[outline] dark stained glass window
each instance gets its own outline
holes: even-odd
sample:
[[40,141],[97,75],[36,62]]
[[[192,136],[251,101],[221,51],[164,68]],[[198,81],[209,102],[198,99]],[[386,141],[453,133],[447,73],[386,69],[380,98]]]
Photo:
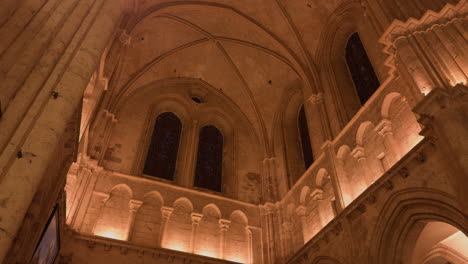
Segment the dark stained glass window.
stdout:
[[173,181],[175,169],[180,139],[182,125],[180,119],[172,113],[166,112],[159,115],[156,121],[155,128],[152,137],[143,173],[149,175]]
[[311,145],[309,133],[308,125],[305,113],[304,106],[302,106],[299,113],[298,120],[298,125],[300,138],[303,154],[305,168],[308,169],[310,166],[314,161]]
[[198,152],[194,184],[196,187],[200,187],[211,190],[221,192],[222,174],[223,136],[217,128],[213,126],[206,126],[201,129],[199,137]]
[[380,83],[377,77],[363,45],[359,36],[358,33],[354,33],[348,41],[346,49],[346,60],[361,103],[364,104],[373,94],[379,87]]

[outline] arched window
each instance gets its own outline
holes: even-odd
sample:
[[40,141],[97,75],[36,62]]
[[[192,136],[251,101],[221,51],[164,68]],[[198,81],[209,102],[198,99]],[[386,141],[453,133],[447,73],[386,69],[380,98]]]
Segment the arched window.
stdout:
[[172,113],[167,112],[159,115],[156,121],[155,128],[152,137],[143,173],[149,175],[173,181],[176,164],[182,125],[180,119]]
[[314,160],[311,145],[308,126],[307,119],[305,113],[304,106],[302,106],[299,112],[298,119],[298,124],[300,139],[301,144],[302,148],[304,163],[306,169],[310,167]]
[[347,44],[346,51],[346,60],[355,86],[360,100],[361,104],[365,104],[365,103],[373,94],[379,87],[380,83],[377,77],[363,45],[359,36],[358,33],[354,33],[349,39]]
[[223,137],[220,131],[215,126],[206,126],[201,129],[199,137],[198,152],[194,184],[196,187],[200,187],[215,191],[221,192],[222,163],[223,147]]

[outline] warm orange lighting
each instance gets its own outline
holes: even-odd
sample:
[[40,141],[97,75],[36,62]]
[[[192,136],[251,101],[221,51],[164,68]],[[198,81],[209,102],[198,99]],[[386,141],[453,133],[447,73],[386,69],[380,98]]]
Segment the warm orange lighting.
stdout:
[[238,263],[246,263],[246,261],[240,257],[236,256],[232,256],[232,257],[227,258],[227,260]]
[[423,96],[426,96],[432,91],[426,88],[423,88],[421,92],[425,95]]
[[177,251],[188,252],[188,250],[185,245],[181,244],[183,243],[172,242],[171,243],[167,243],[165,247],[168,249],[174,250]]
[[95,233],[95,235],[108,238],[120,240],[125,240],[125,239],[120,233],[120,232],[114,230],[108,229],[109,230],[104,230],[97,233]]
[[201,250],[196,253],[196,254],[200,255],[214,258],[218,258],[217,254],[214,252],[206,250]]

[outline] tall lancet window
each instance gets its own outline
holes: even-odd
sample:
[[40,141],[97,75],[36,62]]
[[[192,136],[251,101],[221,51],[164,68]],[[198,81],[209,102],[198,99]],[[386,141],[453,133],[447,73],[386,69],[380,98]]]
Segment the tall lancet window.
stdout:
[[302,148],[304,163],[306,169],[308,169],[310,166],[314,161],[311,145],[307,120],[305,113],[304,106],[302,106],[299,112],[298,119],[298,124],[300,139],[301,144]]
[[182,126],[180,119],[175,114],[168,112],[159,115],[156,122],[143,172],[145,174],[169,180],[173,180],[175,171]]
[[215,191],[221,192],[222,176],[223,143],[223,136],[219,130],[214,126],[206,126],[201,129],[199,137],[198,151],[194,186],[199,187]]
[[360,100],[361,104],[365,104],[365,103],[373,94],[379,87],[380,83],[377,77],[363,45],[359,36],[358,33],[354,33],[348,41],[346,49],[346,60],[355,86]]

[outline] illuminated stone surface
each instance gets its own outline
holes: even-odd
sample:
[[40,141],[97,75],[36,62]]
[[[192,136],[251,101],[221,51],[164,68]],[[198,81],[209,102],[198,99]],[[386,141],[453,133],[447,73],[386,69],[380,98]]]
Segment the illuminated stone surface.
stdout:
[[[56,263],[227,263],[271,264],[276,263],[462,264],[468,262],[468,191],[468,116],[468,0],[339,0],[203,1],[129,0],[3,0],[0,6],[0,232],[0,263],[29,263],[54,205],[60,205],[61,250]],[[163,113],[173,113],[180,121],[173,133],[166,135],[178,151],[162,144],[167,151],[147,155],[151,146],[156,120]],[[373,69],[349,69],[345,54],[349,38],[357,32]],[[362,79],[381,84],[362,106],[356,89],[366,86]],[[217,139],[199,144],[201,129],[216,128]],[[145,165],[152,156],[172,163],[145,171]],[[202,166],[198,173],[209,173],[222,179],[197,182],[197,163]],[[198,160],[200,144],[207,153],[217,153],[215,158]],[[362,48],[359,54],[347,57],[363,59]],[[160,167],[167,171],[157,176]],[[304,139],[308,130],[310,142]]]

